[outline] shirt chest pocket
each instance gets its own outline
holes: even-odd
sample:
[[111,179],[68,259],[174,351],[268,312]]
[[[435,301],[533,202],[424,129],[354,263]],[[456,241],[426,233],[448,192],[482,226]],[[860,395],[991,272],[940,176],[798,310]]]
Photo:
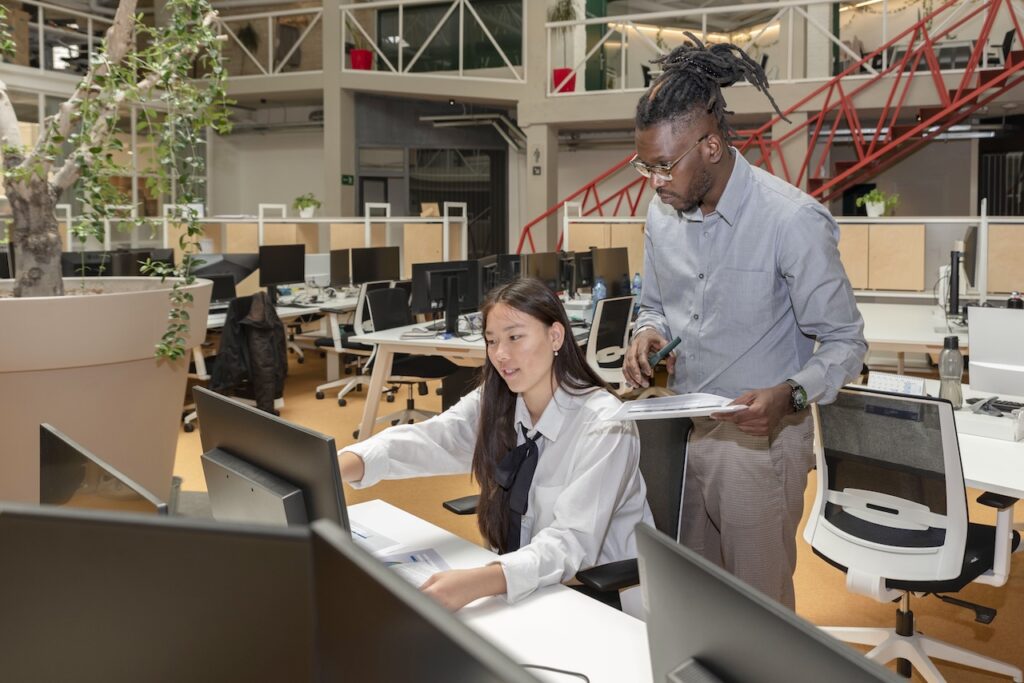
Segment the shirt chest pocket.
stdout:
[[754,335],[759,336],[765,332],[773,318],[773,274],[768,272],[721,268],[714,275],[715,281],[709,289],[708,314],[709,322],[714,322],[716,328],[743,336]]

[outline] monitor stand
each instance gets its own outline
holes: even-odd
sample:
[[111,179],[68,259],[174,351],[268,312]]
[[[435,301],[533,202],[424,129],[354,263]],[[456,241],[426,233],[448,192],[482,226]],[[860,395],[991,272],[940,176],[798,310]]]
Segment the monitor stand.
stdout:
[[459,287],[457,277],[449,277],[445,284],[446,294],[445,305],[445,331],[447,335],[458,336],[459,302]]

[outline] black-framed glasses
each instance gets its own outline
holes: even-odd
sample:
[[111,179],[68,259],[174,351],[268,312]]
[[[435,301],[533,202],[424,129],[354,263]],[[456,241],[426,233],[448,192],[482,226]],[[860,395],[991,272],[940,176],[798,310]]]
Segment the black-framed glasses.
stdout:
[[711,133],[707,133],[700,137],[695,143],[676,159],[670,163],[658,165],[649,165],[639,160],[635,154],[629,162],[636,171],[642,176],[646,178],[653,178],[663,183],[670,182],[672,179],[671,170],[686,156],[701,143],[709,137]]

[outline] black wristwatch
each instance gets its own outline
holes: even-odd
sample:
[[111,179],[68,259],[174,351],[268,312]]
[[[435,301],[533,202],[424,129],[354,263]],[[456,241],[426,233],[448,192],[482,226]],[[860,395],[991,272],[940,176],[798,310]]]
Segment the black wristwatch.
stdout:
[[790,404],[793,412],[799,412],[807,408],[809,404],[807,393],[803,387],[792,379],[788,379],[784,382],[789,385],[791,390]]

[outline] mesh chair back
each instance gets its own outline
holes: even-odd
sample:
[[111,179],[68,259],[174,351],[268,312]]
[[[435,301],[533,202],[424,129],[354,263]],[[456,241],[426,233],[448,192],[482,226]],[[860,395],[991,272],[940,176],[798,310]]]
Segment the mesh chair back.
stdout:
[[375,331],[381,331],[411,324],[414,322],[409,303],[407,292],[401,288],[390,288],[371,291],[367,295],[368,306],[372,323]]
[[391,282],[387,280],[381,280],[362,283],[359,288],[353,322],[354,329],[357,334],[365,334],[370,332],[372,325],[367,325],[371,320],[368,308],[366,302],[368,293],[377,290],[384,289],[390,287]]
[[906,580],[946,580],[960,575],[968,526],[966,498],[952,408],[946,401],[848,388],[841,390],[834,404],[818,407],[823,450],[818,456],[818,493],[805,536],[810,544],[826,557],[850,569],[873,576]]
[[586,356],[592,367],[620,367],[628,344],[629,324],[631,319],[634,301],[633,296],[604,299],[598,302],[588,340]]
[[413,289],[411,280],[402,280],[393,282],[392,287],[397,289],[401,289],[405,291],[411,306],[412,289]]
[[641,448],[639,466],[647,487],[647,500],[653,514],[656,528],[674,539],[678,537],[687,441],[693,422],[688,418],[674,418],[672,419],[640,420],[636,422],[639,433]]

